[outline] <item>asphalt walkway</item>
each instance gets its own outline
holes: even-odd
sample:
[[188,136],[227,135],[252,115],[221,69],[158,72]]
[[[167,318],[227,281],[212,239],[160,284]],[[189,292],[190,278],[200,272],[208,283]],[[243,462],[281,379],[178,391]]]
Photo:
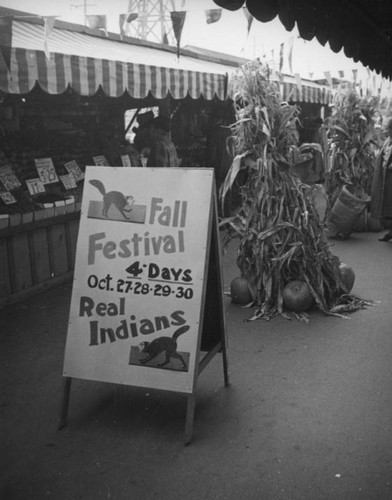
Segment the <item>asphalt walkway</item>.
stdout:
[[[251,312],[233,305],[226,296],[230,387],[224,388],[222,359],[217,355],[199,377],[193,439],[189,447],[183,444],[186,403],[179,395],[80,380],[73,382],[67,427],[59,431],[57,427],[62,387],[62,368],[71,290],[70,283],[0,311],[1,355],[1,500],[102,500],[248,499],[253,500],[391,500],[392,491],[392,243],[380,243],[376,233],[356,233],[344,242],[333,242],[333,251],[356,271],[354,294],[378,302],[375,306],[356,312],[347,320],[312,313],[309,324],[277,318],[269,322],[243,323]],[[225,289],[238,274],[235,264],[235,246],[234,242],[222,259]]]

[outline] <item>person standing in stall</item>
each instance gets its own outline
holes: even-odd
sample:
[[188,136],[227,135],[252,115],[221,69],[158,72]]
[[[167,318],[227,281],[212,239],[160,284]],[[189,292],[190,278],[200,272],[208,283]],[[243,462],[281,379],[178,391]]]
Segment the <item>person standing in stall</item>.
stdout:
[[389,223],[389,229],[385,235],[378,240],[386,242],[392,240],[392,119],[389,119],[387,126],[387,132],[388,136],[383,145],[376,159],[374,176],[373,181],[371,197],[371,213],[372,217],[386,221]]
[[[209,117],[206,134],[206,167],[214,169],[216,181],[217,193],[223,184],[234,158],[233,152],[229,147],[229,141],[231,137],[230,125],[235,122],[235,117],[233,107],[224,103],[216,103],[212,108]],[[224,210],[219,203],[220,216],[230,216],[234,207],[240,203],[239,188],[239,183],[240,175],[225,199],[224,204]]]
[[179,167],[182,161],[178,158],[176,149],[170,137],[170,118],[163,116],[158,116],[152,121],[150,130],[152,143],[147,165],[149,167],[163,167],[168,168],[175,167]]

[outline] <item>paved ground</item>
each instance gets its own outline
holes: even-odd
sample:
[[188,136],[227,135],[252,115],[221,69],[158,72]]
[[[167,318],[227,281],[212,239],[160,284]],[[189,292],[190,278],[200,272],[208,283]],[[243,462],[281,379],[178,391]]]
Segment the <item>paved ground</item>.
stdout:
[[[392,496],[392,244],[379,242],[375,233],[356,233],[348,241],[334,243],[334,252],[357,272],[354,294],[380,302],[376,306],[354,313],[348,321],[314,313],[309,324],[277,318],[270,322],[243,323],[250,313],[225,299],[228,323],[230,387],[224,388],[221,356],[215,357],[199,378],[193,442],[188,446],[183,445],[186,402],[177,395],[85,381],[73,381],[68,427],[60,431],[56,430],[62,385],[62,366],[71,289],[69,284],[0,311],[1,353],[1,500],[40,500],[48,498],[59,500],[149,500],[205,499],[294,500],[390,500]],[[234,262],[235,244],[223,258],[225,288],[237,274]]]

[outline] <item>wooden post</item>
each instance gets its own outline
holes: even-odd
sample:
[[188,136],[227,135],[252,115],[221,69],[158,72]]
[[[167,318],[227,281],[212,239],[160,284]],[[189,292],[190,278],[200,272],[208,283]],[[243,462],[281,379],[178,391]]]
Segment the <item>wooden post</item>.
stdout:
[[64,377],[63,382],[63,391],[60,411],[60,415],[58,427],[59,430],[66,426],[67,422],[67,418],[69,405],[70,394],[71,384],[72,378],[68,377]]
[[186,414],[185,433],[185,445],[187,445],[191,442],[193,433],[193,427],[194,415],[196,399],[194,394],[193,393],[187,396],[187,410]]
[[227,352],[225,341],[225,339],[223,339],[222,344],[222,353],[223,363],[224,379],[224,383],[227,388],[229,385],[228,365]]

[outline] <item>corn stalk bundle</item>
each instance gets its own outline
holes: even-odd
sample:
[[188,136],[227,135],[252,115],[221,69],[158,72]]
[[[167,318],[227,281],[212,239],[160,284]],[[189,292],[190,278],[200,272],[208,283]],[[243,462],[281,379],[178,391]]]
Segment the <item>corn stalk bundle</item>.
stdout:
[[326,313],[338,315],[364,306],[365,302],[346,293],[338,271],[339,261],[331,252],[316,212],[305,193],[305,187],[294,174],[291,168],[298,152],[296,124],[300,109],[280,101],[279,91],[260,67],[243,69],[243,74],[236,79],[232,93],[236,108],[237,121],[231,126],[232,140],[236,155],[220,191],[222,202],[240,172],[247,174],[241,191],[242,205],[233,215],[220,221],[220,225],[226,228],[225,245],[234,237],[239,238],[237,261],[242,276],[248,280],[256,311],[250,319],[264,318],[269,319],[277,314],[288,315],[284,310],[282,292],[288,282],[298,279],[306,282],[318,308]]
[[375,126],[375,121],[378,114],[377,103],[374,99],[360,98],[355,92],[349,89],[343,89],[335,95],[333,114],[326,119],[325,125],[327,130],[331,168],[326,176],[326,188],[331,207],[338,195],[342,185],[346,184],[350,185],[356,194],[365,198],[371,194],[371,189],[374,172],[374,164],[376,151],[379,146],[379,133]]

